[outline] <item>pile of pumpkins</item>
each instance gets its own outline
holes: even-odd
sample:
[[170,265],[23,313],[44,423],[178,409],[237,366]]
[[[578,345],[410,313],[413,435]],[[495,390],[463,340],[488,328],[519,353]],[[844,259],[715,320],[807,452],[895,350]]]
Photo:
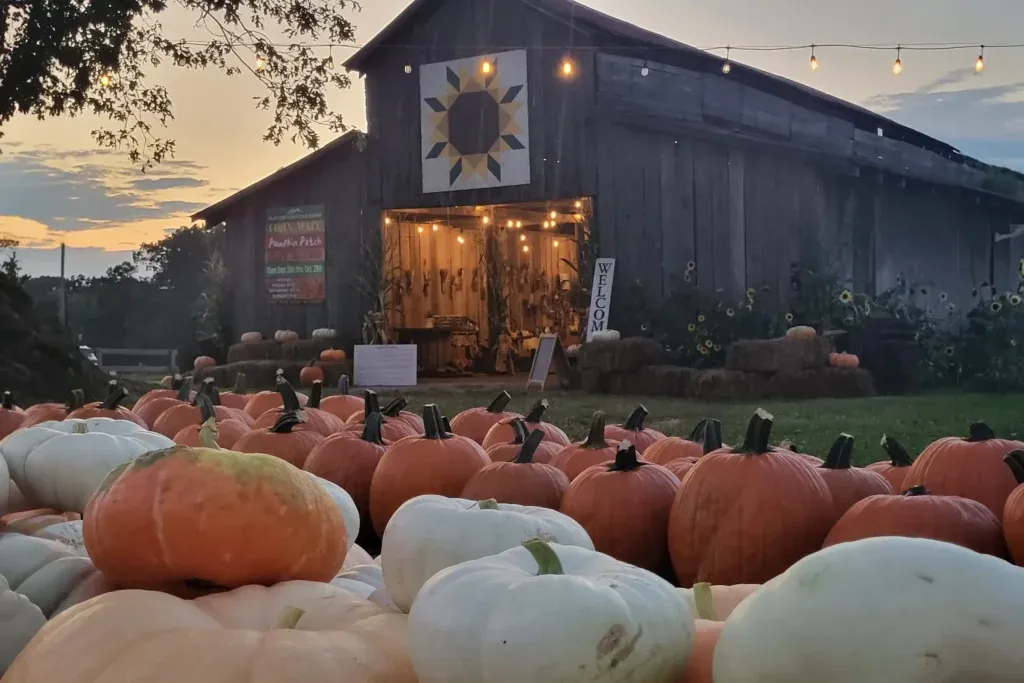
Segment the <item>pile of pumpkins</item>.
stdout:
[[414,683],[590,682],[713,683],[940,680],[1017,681],[1024,661],[1024,571],[1007,560],[1024,558],[1024,444],[997,438],[982,422],[971,426],[967,437],[943,437],[914,459],[890,436],[882,440],[889,460],[862,469],[851,466],[853,437],[840,434],[824,460],[771,440],[772,415],[756,410],[739,445],[724,445],[719,421],[704,419],[687,438],[668,437],[643,425],[648,412],[640,405],[618,426],[596,412],[585,440],[574,443],[543,417],[548,402],[539,400],[525,416],[508,411],[508,393],[448,419],[434,403],[414,415],[400,398],[382,407],[376,393],[322,397],[316,385],[307,397],[279,378],[275,392],[221,393],[212,382],[151,391],[128,410],[115,382],[106,401],[82,406],[48,405],[47,420],[33,420],[6,396],[0,423],[0,656],[3,683],[92,683],[99,680]]

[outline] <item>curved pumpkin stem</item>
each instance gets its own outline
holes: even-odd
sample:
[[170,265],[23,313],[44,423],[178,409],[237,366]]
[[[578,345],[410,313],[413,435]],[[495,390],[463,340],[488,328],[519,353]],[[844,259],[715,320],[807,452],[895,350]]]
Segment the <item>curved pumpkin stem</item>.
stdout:
[[85,395],[83,389],[73,389],[70,393],[70,399],[68,405],[69,412],[78,409],[85,405]]
[[219,432],[215,418],[209,418],[202,423],[199,430],[199,439],[201,447],[209,449],[220,450],[218,442]]
[[323,384],[322,380],[314,380],[310,392],[307,407],[317,409],[319,409],[322,397],[322,390]]
[[970,425],[969,431],[969,435],[966,440],[969,442],[978,442],[995,439],[996,437],[992,429],[984,422],[975,422]]
[[770,443],[771,430],[773,425],[774,416],[759,407],[749,421],[744,440],[741,446],[731,451],[737,454],[756,455],[770,453],[773,449]]
[[171,386],[169,387],[171,390],[178,391],[184,383],[182,375],[178,373],[175,373],[172,378]]
[[697,443],[701,443],[704,438],[704,432],[709,421],[709,417],[699,421],[691,431],[687,440]]
[[424,438],[440,440],[453,438],[453,435],[447,432],[444,428],[444,420],[437,405],[435,404],[428,404],[423,407]]
[[550,545],[539,538],[534,538],[522,543],[523,547],[532,555],[538,566],[537,576],[546,575],[561,575],[565,573],[560,560],[557,555]]
[[613,464],[608,467],[607,471],[612,472],[631,472],[647,464],[638,459],[635,445],[627,441],[622,441],[618,447]]
[[549,407],[549,402],[545,399],[541,399],[534,403],[527,415],[525,417],[525,422],[535,424],[541,422],[544,413]]
[[536,450],[544,438],[545,434],[543,430],[537,429],[529,433],[526,437],[512,462],[518,464],[532,464]]
[[722,425],[717,419],[709,419],[705,421],[705,426],[702,437],[702,450],[705,455],[713,451],[723,448],[722,437]]
[[236,375],[233,387],[233,393],[243,395],[247,392],[247,378],[245,373],[240,372]]
[[647,409],[642,405],[638,405],[631,413],[625,422],[621,425],[623,429],[638,432],[643,431],[644,427],[644,422],[649,413]]
[[792,440],[786,439],[778,443],[777,448],[795,453],[800,452],[797,446]]
[[347,395],[350,391],[350,381],[348,376],[344,374],[340,376],[337,387],[340,394]]
[[894,437],[883,434],[881,441],[881,446],[888,456],[890,460],[891,466],[899,468],[908,467],[913,464],[913,459],[899,441]]
[[4,391],[2,397],[0,400],[0,408],[7,410],[13,410],[15,407],[12,392],[8,391]]
[[478,508],[482,510],[499,510],[498,502],[493,498],[485,500],[479,501],[477,504]]
[[115,380],[109,381],[109,390],[108,395],[100,407],[105,410],[116,410],[119,406],[127,397],[127,393],[123,387]]
[[205,424],[208,420],[212,420],[216,421],[215,404],[210,396],[204,393],[204,394],[197,394],[197,403],[200,410],[200,425]]
[[591,425],[586,440],[581,443],[581,448],[594,449],[607,448],[609,445],[605,438],[604,433],[606,422],[606,414],[602,411],[595,411],[593,415]]
[[920,496],[931,495],[931,493],[925,486],[921,485],[911,487],[901,494],[904,496],[911,497]]
[[292,386],[282,375],[278,375],[275,385],[275,388],[282,398],[284,412],[298,413],[303,409]]
[[713,597],[711,589],[711,584],[706,582],[699,582],[694,584],[692,591],[693,600],[698,619],[713,621],[717,621],[718,618],[713,605]]
[[1004,461],[1010,469],[1014,476],[1018,484],[1024,484],[1024,451],[1017,449],[1013,449],[1004,457]]
[[494,414],[503,413],[511,400],[511,396],[508,392],[504,390],[498,394],[486,408],[487,412]]
[[442,415],[441,420],[443,428],[446,433],[453,434],[449,418],[446,416]]
[[204,384],[204,390],[202,393],[209,397],[210,400],[214,406],[222,405],[221,394],[220,396],[219,389],[211,377],[209,384]]
[[402,397],[398,397],[387,404],[380,412],[387,417],[397,417],[408,405],[408,401]]
[[177,400],[188,403],[191,391],[191,382],[187,382],[182,379],[177,388],[177,393],[175,397]]
[[842,433],[834,442],[824,462],[821,467],[833,470],[850,469],[852,466],[852,456],[854,443],[854,439],[851,435]]
[[368,389],[364,391],[364,416],[374,412],[378,413],[382,413],[379,403],[379,398],[375,391]]
[[306,612],[298,607],[288,606],[282,610],[274,629],[285,630],[290,630],[295,628],[302,617]]
[[365,415],[364,427],[361,436],[361,440],[371,443],[382,446],[384,443],[381,432],[381,428],[384,421],[379,412],[373,412]]
[[529,433],[529,430],[524,419],[516,417],[510,420],[509,425],[513,432],[514,439],[512,443],[518,445],[522,445],[525,441]]
[[284,411],[278,417],[274,424],[269,431],[272,433],[289,433],[297,426],[305,422],[302,416],[296,412],[290,411]]

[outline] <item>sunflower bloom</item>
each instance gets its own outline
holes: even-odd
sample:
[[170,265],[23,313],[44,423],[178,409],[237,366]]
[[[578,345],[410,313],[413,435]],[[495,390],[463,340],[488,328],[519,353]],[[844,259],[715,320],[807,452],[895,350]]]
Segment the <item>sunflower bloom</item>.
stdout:
[[854,297],[852,293],[848,290],[843,290],[839,296],[839,301],[844,304],[848,304],[852,303]]
[[692,323],[689,323],[687,327],[688,332],[692,333],[696,331],[696,324]]
[[712,348],[714,344],[711,340],[705,340],[704,345],[708,349]]
[[732,317],[735,315],[735,311],[731,308],[727,308],[725,312],[728,317]]
[[701,323],[705,322],[706,318],[703,314],[699,314],[697,320]]
[[997,313],[1002,310],[1002,304],[997,301],[993,301],[990,305],[990,309],[993,313]]
[[789,323],[793,323],[794,317],[792,313],[787,312],[784,316],[785,321]]
[[1014,306],[1020,305],[1022,300],[1021,296],[1016,294],[1012,294],[1009,298],[1009,303]]

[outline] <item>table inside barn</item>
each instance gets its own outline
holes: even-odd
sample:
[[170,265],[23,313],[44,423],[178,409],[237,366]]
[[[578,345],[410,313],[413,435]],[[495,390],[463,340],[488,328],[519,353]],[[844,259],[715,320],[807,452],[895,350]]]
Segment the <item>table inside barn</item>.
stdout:
[[423,373],[445,372],[453,369],[460,370],[468,359],[463,349],[477,344],[478,332],[474,329],[462,329],[446,326],[435,326],[433,327],[405,327],[395,329],[397,343],[416,344],[419,371]]

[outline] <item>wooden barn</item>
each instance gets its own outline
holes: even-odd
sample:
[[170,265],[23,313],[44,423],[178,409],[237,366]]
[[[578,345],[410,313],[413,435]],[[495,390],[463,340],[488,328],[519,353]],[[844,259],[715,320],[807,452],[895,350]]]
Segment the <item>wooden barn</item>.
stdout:
[[460,347],[489,346],[501,327],[532,334],[553,329],[571,344],[579,330],[578,276],[596,256],[616,258],[612,318],[626,288],[638,287],[657,300],[692,260],[699,284],[737,301],[748,287],[770,286],[779,306],[785,306],[793,264],[829,264],[861,292],[883,292],[901,275],[911,282],[926,282],[964,304],[979,281],[1015,288],[1024,238],[1009,236],[1024,219],[1023,176],[970,159],[951,146],[872,112],[778,76],[722,59],[567,0],[416,0],[344,65],[366,81],[367,132],[346,134],[316,152],[197,214],[194,218],[227,225],[236,331],[334,328],[348,344],[361,337],[366,311],[383,309],[399,341],[416,341],[437,354],[427,365],[467,364]]

